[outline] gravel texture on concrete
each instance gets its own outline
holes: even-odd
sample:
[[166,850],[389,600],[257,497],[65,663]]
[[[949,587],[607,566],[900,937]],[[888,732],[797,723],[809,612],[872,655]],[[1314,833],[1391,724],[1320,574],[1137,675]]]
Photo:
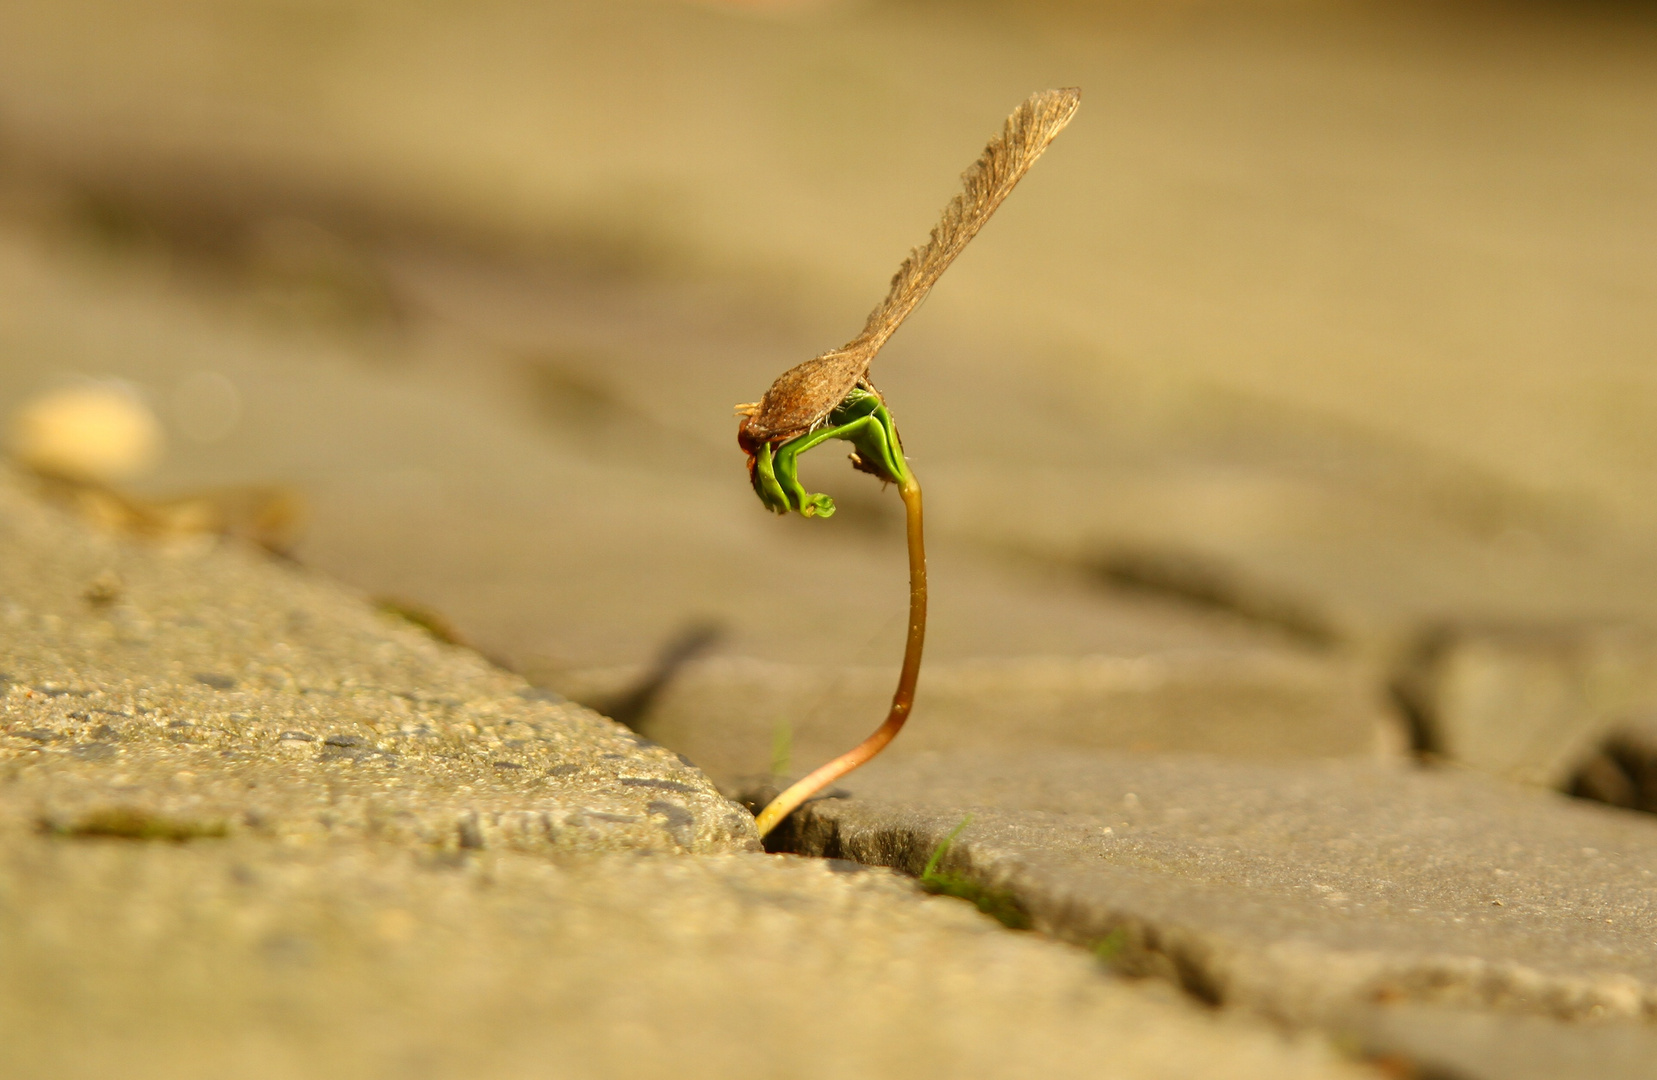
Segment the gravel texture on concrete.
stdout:
[[348,833],[438,847],[509,846],[550,851],[637,850],[727,853],[756,844],[752,818],[718,794],[701,772],[607,719],[538,691],[466,650],[449,646],[316,576],[236,548],[204,542],[159,548],[96,532],[28,498],[15,478],[0,479],[0,816],[65,833],[249,833],[295,839]]
[[963,753],[875,765],[840,784],[851,796],[813,801],[775,836],[774,847],[895,866],[915,873],[967,814],[972,818],[942,862],[945,870],[1022,909],[1038,928],[1089,946],[1107,940],[1127,970],[1166,975],[1205,1001],[1249,1007],[1293,1023],[1341,1024],[1375,1003],[1425,1002],[1581,1019],[1657,1020],[1657,826],[1649,818],[1459,772],[1424,772],[1356,763],[1276,764],[1033,751],[1026,755]]

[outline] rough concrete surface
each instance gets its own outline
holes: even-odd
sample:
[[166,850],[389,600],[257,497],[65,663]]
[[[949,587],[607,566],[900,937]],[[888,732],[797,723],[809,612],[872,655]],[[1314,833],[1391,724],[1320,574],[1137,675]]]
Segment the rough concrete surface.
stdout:
[[1426,772],[1352,762],[1281,764],[1032,751],[1024,756],[962,752],[878,764],[840,783],[849,796],[813,801],[770,842],[781,848],[898,866],[916,874],[956,825],[971,816],[942,867],[1021,907],[1039,928],[1088,946],[1110,941],[1125,969],[1166,976],[1203,1000],[1258,1010],[1291,1023],[1362,1028],[1377,1005],[1423,1003],[1589,1021],[1616,1019],[1649,1028],[1657,1019],[1657,831],[1650,819],[1460,772]]
[[1373,1073],[1341,1062],[1325,1045],[1212,1014],[1107,975],[1093,959],[1059,944],[1008,932],[957,901],[920,896],[909,882],[885,871],[755,855],[542,859],[514,853],[427,857],[381,845],[332,845],[297,852],[247,840],[150,845],[6,837],[0,860],[0,1071],[19,1080],[80,1077],[687,1077],[1026,1077],[1352,1079]]
[[1008,932],[957,901],[925,897],[897,874],[740,852],[757,848],[752,819],[675,756],[581,707],[553,701],[465,650],[438,643],[326,581],[233,544],[150,545],[102,533],[30,499],[10,476],[0,481],[0,649],[7,671],[0,723],[0,1072],[9,1077],[482,1077],[979,1076],[1302,1077],[1364,1076],[1319,1036],[1295,1038],[1123,981],[1068,946]]
[[752,821],[679,757],[578,706],[556,702],[466,650],[446,646],[311,574],[245,552],[196,541],[169,551],[95,532],[27,498],[10,476],[0,480],[0,814],[71,832],[158,829],[230,831],[297,839],[349,832],[442,847],[512,846],[553,850],[633,849],[708,852],[742,850],[755,842]]
[[1293,765],[1034,751],[1024,756],[960,753],[880,765],[840,782],[852,797],[815,801],[786,845],[914,869],[968,812],[974,816],[951,855],[987,884],[1025,896],[1039,924],[1077,940],[1097,941],[1126,919],[1141,924],[1200,995],[1300,1019],[1376,996],[1444,998],[1566,1015],[1657,1016],[1657,825],[1639,816],[1506,786],[1466,773],[1430,773],[1352,763]]
[[1432,1063],[1422,1075],[1457,1080],[1461,1078],[1495,1078],[1499,1080],[1645,1080],[1653,1075],[1653,1062],[1657,1062],[1657,1030],[1649,1023],[1634,1021],[1575,1021],[1499,1011],[1401,1004],[1377,1006],[1354,1015],[1349,1030],[1353,1039],[1373,1047],[1392,1047],[1412,1061]]

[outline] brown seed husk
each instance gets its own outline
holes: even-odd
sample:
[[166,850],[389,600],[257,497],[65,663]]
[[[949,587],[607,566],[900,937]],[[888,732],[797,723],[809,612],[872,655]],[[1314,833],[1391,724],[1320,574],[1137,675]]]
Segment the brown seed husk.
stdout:
[[739,437],[745,448],[784,441],[813,430],[866,377],[873,358],[1063,128],[1079,108],[1080,92],[1076,87],[1036,92],[1009,116],[1001,133],[989,142],[979,159],[962,175],[963,188],[945,208],[927,243],[913,250],[894,276],[887,296],[871,313],[861,334],[846,345],[801,363],[778,377],[759,403],[737,407],[745,416]]

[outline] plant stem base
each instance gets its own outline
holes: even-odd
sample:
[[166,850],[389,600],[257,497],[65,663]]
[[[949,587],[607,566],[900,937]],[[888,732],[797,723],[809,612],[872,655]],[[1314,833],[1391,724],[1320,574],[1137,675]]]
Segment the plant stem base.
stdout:
[[881,752],[901,730],[912,709],[924,645],[927,605],[927,591],[921,490],[911,471],[899,487],[906,511],[906,528],[910,575],[910,614],[902,669],[889,713],[883,723],[858,746],[820,767],[782,792],[763,809],[756,822],[761,837],[767,835],[790,813],[830,784],[864,764]]

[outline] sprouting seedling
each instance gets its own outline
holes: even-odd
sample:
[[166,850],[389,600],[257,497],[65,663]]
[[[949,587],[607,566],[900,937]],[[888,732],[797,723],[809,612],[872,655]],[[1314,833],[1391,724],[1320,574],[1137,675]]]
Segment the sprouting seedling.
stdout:
[[781,793],[758,815],[757,826],[762,836],[819,790],[873,758],[899,733],[911,710],[924,646],[927,599],[921,489],[906,461],[892,415],[867,375],[873,358],[1080,107],[1080,90],[1068,88],[1035,93],[1015,110],[962,179],[963,188],[946,207],[926,243],[910,253],[893,278],[886,298],[872,311],[861,334],[842,347],[812,358],[780,375],[758,403],[739,405],[739,444],[747,454],[751,482],[764,505],[782,515],[794,510],[806,517],[831,517],[835,507],[828,495],[807,493],[798,477],[797,462],[801,454],[830,439],[852,442],[852,467],[895,485],[905,505],[910,579],[910,614],[902,667],[888,716],[876,731],[855,748],[820,767]]

